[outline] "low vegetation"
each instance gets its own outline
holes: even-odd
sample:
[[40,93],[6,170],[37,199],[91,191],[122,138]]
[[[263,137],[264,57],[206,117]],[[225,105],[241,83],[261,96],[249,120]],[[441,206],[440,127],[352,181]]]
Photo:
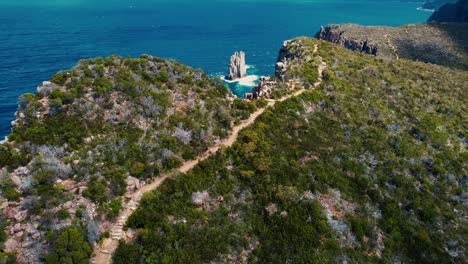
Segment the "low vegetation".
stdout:
[[[177,263],[236,262],[269,263],[349,262],[354,263],[443,263],[464,262],[466,214],[463,195],[466,183],[466,128],[464,120],[467,111],[464,96],[468,91],[465,72],[407,60],[390,61],[359,54],[325,42],[320,42],[318,52],[328,65],[322,85],[317,89],[277,104],[265,112],[254,125],[242,131],[237,143],[203,162],[186,174],[167,180],[161,187],[145,196],[139,208],[127,223],[128,228],[140,229],[138,239],[128,243],[121,243],[114,257],[114,263],[139,263],[148,262]],[[291,43],[309,53],[316,41],[302,38]],[[308,75],[307,68],[303,68],[302,76]]]
[[[13,131],[8,137],[8,141],[0,146],[0,202],[7,218],[14,220],[8,231],[21,234],[10,240],[8,246],[13,247],[22,241],[31,241],[22,251],[20,258],[32,258],[36,262],[42,259],[49,263],[83,263],[90,255],[84,244],[93,245],[99,238],[98,223],[114,219],[122,209],[123,195],[129,191],[127,184],[129,179],[138,180],[142,183],[180,166],[184,161],[192,159],[226,136],[234,123],[246,117],[257,108],[257,103],[235,100],[220,80],[213,80],[199,70],[195,70],[176,62],[144,55],[139,58],[126,58],[115,56],[80,61],[76,68],[58,73],[38,87],[37,93],[22,95]],[[49,242],[52,255],[38,255],[37,247],[48,234],[58,235]],[[72,236],[81,252],[75,254],[74,246],[62,244]],[[79,228],[75,224],[78,218],[82,222]],[[86,243],[76,239],[81,236]],[[63,229],[70,226],[76,226],[71,229]]]

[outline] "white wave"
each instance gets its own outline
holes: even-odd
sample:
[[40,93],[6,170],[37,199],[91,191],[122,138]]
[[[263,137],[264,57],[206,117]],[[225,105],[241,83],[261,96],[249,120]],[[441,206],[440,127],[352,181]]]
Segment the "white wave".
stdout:
[[256,67],[252,65],[246,65],[246,69],[251,69]]
[[259,77],[260,76],[254,75],[249,75],[247,76],[239,79],[233,80],[228,80],[224,78],[223,79],[225,82],[230,83],[237,83],[243,86],[250,86],[252,87],[256,85],[256,83],[254,82],[258,81]]
[[420,11],[431,12],[435,12],[435,10],[433,9],[427,9],[420,7],[419,7],[416,9]]

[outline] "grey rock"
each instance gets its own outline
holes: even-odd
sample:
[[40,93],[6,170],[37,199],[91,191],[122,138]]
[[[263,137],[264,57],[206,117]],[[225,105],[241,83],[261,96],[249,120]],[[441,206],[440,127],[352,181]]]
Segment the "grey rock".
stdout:
[[345,31],[339,31],[335,30],[339,27],[332,25],[324,27],[321,27],[319,32],[315,34],[315,38],[323,40],[344,46],[348,49],[356,51],[360,51],[362,53],[371,54],[377,56],[379,52],[379,48],[374,44],[370,43],[367,39],[360,40],[354,39],[350,39],[344,36]]
[[229,74],[226,78],[229,80],[234,80],[248,76],[247,75],[247,70],[245,60],[245,53],[242,51],[238,52],[235,52],[235,54],[231,56],[229,68]]

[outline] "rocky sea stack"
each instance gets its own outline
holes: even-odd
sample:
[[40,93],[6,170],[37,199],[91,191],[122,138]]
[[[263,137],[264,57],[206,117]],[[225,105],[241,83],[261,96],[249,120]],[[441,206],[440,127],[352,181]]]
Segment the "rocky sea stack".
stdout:
[[247,76],[247,72],[245,60],[245,53],[242,51],[238,52],[235,52],[235,54],[231,56],[229,68],[229,75],[225,78],[229,80],[234,80],[245,77]]

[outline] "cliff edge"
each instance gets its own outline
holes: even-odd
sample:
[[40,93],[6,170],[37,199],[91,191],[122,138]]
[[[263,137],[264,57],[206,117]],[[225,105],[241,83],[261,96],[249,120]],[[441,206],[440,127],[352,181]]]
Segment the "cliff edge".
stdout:
[[364,26],[352,24],[329,25],[321,27],[320,31],[315,34],[316,38],[344,46],[349,49],[386,58],[401,58],[463,69],[468,69],[468,27],[462,23],[431,23],[429,24],[412,24],[399,27],[371,26]]

